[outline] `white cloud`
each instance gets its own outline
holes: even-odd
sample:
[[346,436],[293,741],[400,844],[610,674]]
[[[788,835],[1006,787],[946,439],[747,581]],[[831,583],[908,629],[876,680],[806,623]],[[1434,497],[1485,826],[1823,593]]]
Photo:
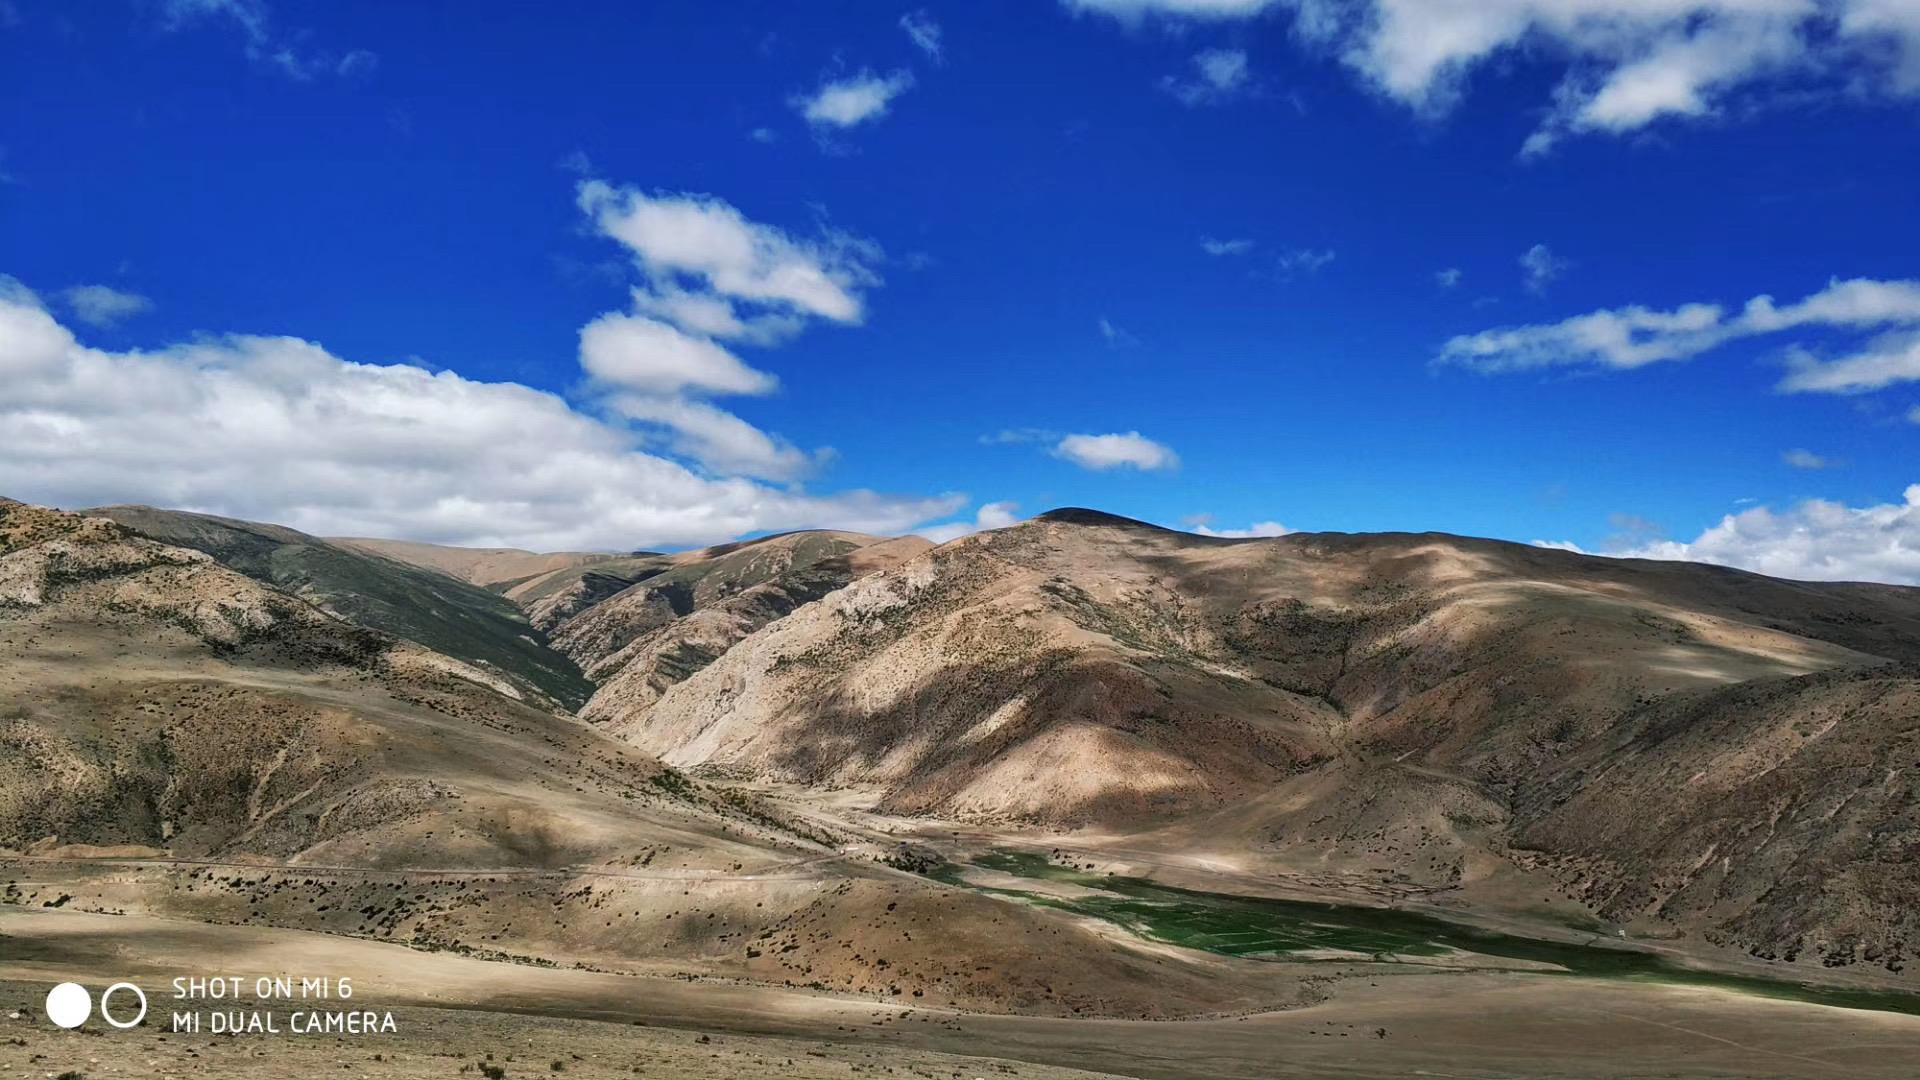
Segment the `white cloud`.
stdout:
[[1686,359],[1728,340],[1721,307],[1707,304],[1688,304],[1669,312],[1654,311],[1638,306],[1594,312],[1555,323],[1501,328],[1453,338],[1442,347],[1442,359],[1487,373],[1589,363],[1628,370],[1659,361]]
[[1102,471],[1123,467],[1129,467],[1145,471],[1170,469],[1178,466],[1178,457],[1171,449],[1134,431],[1101,435],[1071,434],[1064,437],[1053,448],[1053,455],[1090,470]]
[[1458,268],[1446,268],[1436,272],[1434,276],[1436,284],[1443,289],[1453,289],[1460,283],[1464,273]]
[[152,302],[143,296],[102,285],[84,285],[66,289],[62,296],[75,318],[91,326],[107,327],[152,309]]
[[1251,82],[1248,56],[1244,51],[1235,49],[1208,49],[1195,54],[1192,61],[1197,73],[1194,78],[1185,80],[1168,75],[1161,80],[1161,87],[1188,106],[1218,103],[1229,100],[1246,90]]
[[111,352],[84,346],[22,287],[0,288],[0,490],[16,498],[67,506],[138,502],[275,521],[320,534],[390,536],[447,543],[557,549],[622,549],[705,544],[757,531],[826,526],[889,534],[950,515],[965,501],[961,496],[899,497],[857,491],[820,497],[735,476],[711,477],[640,449],[641,434],[573,408],[559,396],[512,383],[483,383],[413,365],[353,364],[299,338],[234,336],[145,351]]
[[1335,259],[1335,252],[1330,249],[1318,251],[1306,248],[1297,248],[1282,252],[1277,259],[1277,265],[1282,278],[1289,280],[1300,274],[1317,274],[1320,269]]
[[937,64],[943,61],[942,28],[924,8],[902,16],[898,24],[913,43],[918,48]]
[[714,295],[796,315],[816,317],[843,323],[858,323],[862,316],[861,288],[879,282],[869,265],[879,257],[873,244],[832,232],[812,241],[798,239],[777,228],[749,221],[734,207],[711,196],[688,194],[649,194],[630,187],[617,187],[592,179],[579,186],[578,203],[604,233],[628,247],[652,282],[668,286],[686,280]]
[[1892,92],[1907,94],[1920,93],[1920,7],[1908,0],[1855,0],[1845,5],[1840,21],[1841,32],[1845,35],[1877,43],[1883,52],[1882,61],[1887,67],[1883,76]]
[[1808,470],[1819,470],[1837,467],[1840,463],[1802,448],[1795,448],[1782,453],[1782,462],[1792,468]]
[[1021,520],[1017,514],[1018,504],[1013,502],[996,502],[983,505],[978,511],[972,523],[962,522],[946,523],[925,527],[918,530],[919,535],[937,544],[945,543],[960,537],[984,531],[1008,527]]
[[581,365],[593,376],[613,384],[655,394],[680,394],[688,391],[718,394],[759,394],[771,391],[777,383],[772,376],[748,367],[725,348],[708,339],[686,333],[672,325],[643,316],[609,313],[591,321],[580,333]]
[[716,474],[782,481],[801,476],[832,456],[830,451],[803,452],[781,437],[764,432],[735,415],[704,402],[679,397],[619,393],[611,398],[610,405],[620,415],[667,429],[669,447],[677,454],[697,461]]
[[1105,13],[1131,25],[1151,16],[1175,19],[1246,19],[1281,7],[1294,12],[1296,36],[1313,48],[1339,57],[1380,94],[1428,117],[1447,112],[1463,97],[1475,72],[1517,57],[1561,66],[1565,73],[1543,109],[1544,119],[1523,144],[1523,153],[1540,154],[1571,135],[1630,133],[1662,119],[1696,119],[1720,115],[1737,96],[1778,86],[1821,91],[1838,100],[1920,94],[1920,7],[1911,0],[1061,0],[1070,10]]
[[633,305],[637,312],[658,317],[694,333],[717,339],[757,345],[775,345],[796,336],[806,325],[805,315],[791,309],[759,310],[744,317],[731,299],[710,292],[688,291],[670,282],[633,290]]
[[1920,483],[1905,488],[1902,502],[1855,507],[1824,500],[1809,500],[1778,514],[1764,506],[1729,515],[1691,542],[1667,541],[1609,553],[1625,557],[1690,560],[1733,566],[1776,577],[1805,580],[1861,580],[1920,586]]
[[1423,113],[1445,112],[1463,95],[1468,79],[1476,69],[1516,52],[1555,57],[1568,65],[1546,119],[1525,144],[1527,152],[1540,153],[1570,134],[1631,132],[1661,118],[1713,116],[1734,92],[1775,77],[1817,76],[1824,72],[1850,72],[1851,91],[1867,76],[1873,90],[1900,93],[1920,88],[1920,22],[1908,0],[1477,0],[1467,3],[1426,0],[1374,0],[1358,4],[1318,0],[1290,0],[1301,11],[1300,30],[1341,55],[1379,91]]
[[770,144],[778,140],[777,134],[773,129],[766,127],[756,127],[749,132],[749,138],[753,141],[765,144]]
[[728,203],[707,195],[646,193],[589,179],[579,184],[578,203],[603,234],[628,247],[647,282],[632,291],[632,311],[603,314],[581,330],[581,364],[620,415],[664,428],[670,449],[722,474],[781,480],[795,479],[826,458],[805,452],[697,398],[772,392],[778,384],[773,376],[747,365],[721,341],[763,346],[779,344],[802,332],[811,319],[857,324],[864,314],[863,288],[879,283],[869,264],[881,257],[876,245],[834,232],[803,240],[775,227],[751,221]]
[[1215,256],[1237,256],[1251,253],[1255,246],[1254,240],[1241,238],[1223,240],[1211,237],[1203,237],[1200,241],[1200,246],[1207,254]]
[[1108,15],[1126,23],[1133,23],[1150,16],[1204,20],[1244,18],[1281,5],[1282,0],[1061,0],[1070,10]]
[[1519,257],[1518,262],[1523,271],[1523,284],[1528,290],[1537,294],[1544,293],[1546,286],[1563,274],[1570,265],[1569,261],[1554,255],[1546,244],[1535,244]]
[[1201,535],[1219,538],[1233,538],[1237,539],[1277,537],[1287,535],[1296,531],[1277,522],[1269,521],[1256,523],[1244,529],[1214,529],[1204,522],[1196,525],[1193,531]]
[[1920,424],[1920,406],[1917,406],[1907,413],[1907,418],[1911,423]]
[[911,71],[901,70],[884,77],[866,70],[849,77],[827,82],[810,94],[796,96],[789,101],[810,124],[818,128],[849,128],[885,117],[892,101],[915,84]]
[[710,542],[753,531],[825,525],[889,532],[954,512],[962,497],[904,498],[857,492],[824,498],[758,481],[794,482],[832,455],[828,450],[805,451],[708,402],[707,397],[772,393],[778,380],[742,361],[723,341],[765,346],[788,340],[814,320],[859,323],[878,248],[831,230],[807,240],[754,221],[712,196],[654,194],[587,179],[579,185],[579,206],[601,233],[628,247],[646,282],[632,291],[632,311],[604,313],[581,329],[579,357],[595,413],[518,384],[484,384],[410,365],[354,365],[298,338],[227,337],[150,352],[110,353],[84,347],[23,288],[0,278],[0,491],[67,505],[133,500],[274,520],[315,531],[461,542],[626,548]]
[[1796,350],[1789,358],[1790,371],[1778,388],[1785,392],[1819,392],[1851,394],[1881,389],[1894,383],[1920,381],[1920,333],[1890,333],[1875,338],[1862,350],[1837,360],[1822,362],[1803,350]]
[[1777,307],[1770,296],[1756,297],[1746,305],[1742,318],[1755,331],[1765,332],[1812,324],[1823,324],[1861,328],[1887,323],[1920,321],[1920,280],[1879,281],[1868,279],[1852,279],[1845,281],[1831,281],[1828,288],[1786,308]]
[[1690,303],[1665,312],[1636,306],[1598,311],[1554,323],[1498,328],[1448,340],[1438,359],[1489,373],[1581,364],[1627,370],[1653,363],[1688,359],[1740,338],[1771,335],[1806,327],[1840,331],[1888,330],[1856,354],[1823,363],[1801,349],[1793,354],[1781,391],[1860,392],[1920,378],[1920,332],[1920,281],[1835,280],[1823,290],[1782,308],[1769,296],[1754,297],[1735,315],[1716,303]]

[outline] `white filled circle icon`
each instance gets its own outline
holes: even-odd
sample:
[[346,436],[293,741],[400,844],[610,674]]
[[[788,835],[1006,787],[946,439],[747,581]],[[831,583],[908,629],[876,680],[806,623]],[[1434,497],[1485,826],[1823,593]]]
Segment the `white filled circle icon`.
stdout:
[[68,982],[53,987],[47,995],[45,1006],[48,1017],[56,1026],[67,1029],[77,1028],[87,1020],[92,1010],[92,1000],[89,991],[79,984]]

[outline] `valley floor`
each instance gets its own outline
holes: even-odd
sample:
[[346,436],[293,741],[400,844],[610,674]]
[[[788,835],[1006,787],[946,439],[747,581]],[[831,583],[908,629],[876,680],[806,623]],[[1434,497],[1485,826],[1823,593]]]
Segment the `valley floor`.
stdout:
[[[859,1072],[927,1077],[1124,1075],[1149,1078],[1374,1077],[1574,1078],[1579,1077],[1906,1077],[1920,1054],[1920,1018],[1765,999],[1719,991],[1518,972],[1440,972],[1408,968],[1347,978],[1328,1001],[1302,1008],[1230,1019],[1183,1022],[1096,1021],[964,1014],[770,988],[510,965],[300,931],[16,908],[0,911],[0,1075],[256,1077],[335,1074],[403,1078],[478,1075],[487,1055],[510,1076],[565,1074],[590,1077],[842,1077]],[[349,1036],[175,1034],[168,1031],[171,977],[193,973],[351,974],[357,1007],[395,1012],[396,1033]],[[94,1024],[63,1032],[48,1024],[39,1000],[51,982],[71,979],[98,988],[121,978],[139,982],[154,1001],[146,1026],[122,1033]]]
[[[1504,1080],[1638,1076],[1843,1078],[1908,1077],[1920,1055],[1920,1018],[1659,981],[1570,974],[1548,962],[1477,952],[1407,950],[1375,963],[1367,945],[1294,953],[1295,962],[1267,962],[1178,947],[1078,913],[1066,901],[1098,895],[1108,872],[1223,892],[1444,912],[1447,898],[1333,869],[1246,863],[1191,836],[1045,835],[879,815],[863,795],[759,788],[771,806],[839,835],[842,852],[735,871],[576,868],[531,874],[593,881],[658,876],[686,889],[776,884],[853,872],[924,882],[871,861],[906,851],[942,857],[934,876],[1012,905],[1063,901],[1047,910],[1117,941],[1215,972],[1222,984],[1250,985],[1279,1007],[1193,1020],[1075,1019],[936,1007],[898,996],[839,994],[756,982],[691,959],[589,971],[567,954],[515,963],[272,925],[205,922],[146,912],[118,916],[98,903],[119,887],[138,897],[152,875],[183,872],[146,853],[9,861],[22,889],[0,908],[0,1077],[129,1076],[229,1078],[336,1075],[406,1078],[508,1076],[806,1078],[869,1074],[931,1078],[1129,1076],[1149,1080],[1428,1076]],[[353,978],[355,1007],[394,1013],[395,1033],[300,1035],[287,1031],[290,1002],[243,1003],[278,1013],[280,1033],[232,1035],[170,1031],[174,1010],[219,1011],[226,1002],[172,1000],[170,979],[191,974]],[[123,1033],[93,1021],[77,1032],[52,1028],[41,1006],[47,987],[64,980],[99,989],[122,979],[140,984],[152,1002],[146,1025]],[[1473,922],[1566,949],[1597,937],[1482,889]],[[1628,945],[1732,972],[1762,973],[1769,965],[1688,942],[1635,941]],[[49,905],[46,885],[85,881],[95,902]],[[1884,991],[1883,982],[1848,972],[1823,972],[1829,984]],[[414,879],[409,871],[359,871],[366,878]],[[514,879],[513,871],[464,870]]]

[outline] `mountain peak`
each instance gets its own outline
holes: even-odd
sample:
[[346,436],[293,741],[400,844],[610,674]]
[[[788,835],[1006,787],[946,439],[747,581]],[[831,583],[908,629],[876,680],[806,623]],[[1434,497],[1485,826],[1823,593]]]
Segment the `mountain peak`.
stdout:
[[1043,513],[1033,518],[1036,522],[1124,528],[1141,528],[1159,531],[1169,531],[1160,526],[1143,521],[1084,507],[1060,507]]

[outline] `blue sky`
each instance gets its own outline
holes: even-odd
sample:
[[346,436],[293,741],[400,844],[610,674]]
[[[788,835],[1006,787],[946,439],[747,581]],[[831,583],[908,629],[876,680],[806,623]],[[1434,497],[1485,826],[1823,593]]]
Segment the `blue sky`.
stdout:
[[1068,504],[1210,530],[1435,530],[1729,562],[1783,574],[1920,582],[1920,104],[1920,5],[1904,0],[1492,0],[1463,12],[1407,0],[1091,0],[906,4],[859,3],[377,4],[180,0],[56,4],[0,5],[0,493],[69,506],[137,500],[277,520],[312,530],[541,547],[671,547],[814,524],[947,535]]

